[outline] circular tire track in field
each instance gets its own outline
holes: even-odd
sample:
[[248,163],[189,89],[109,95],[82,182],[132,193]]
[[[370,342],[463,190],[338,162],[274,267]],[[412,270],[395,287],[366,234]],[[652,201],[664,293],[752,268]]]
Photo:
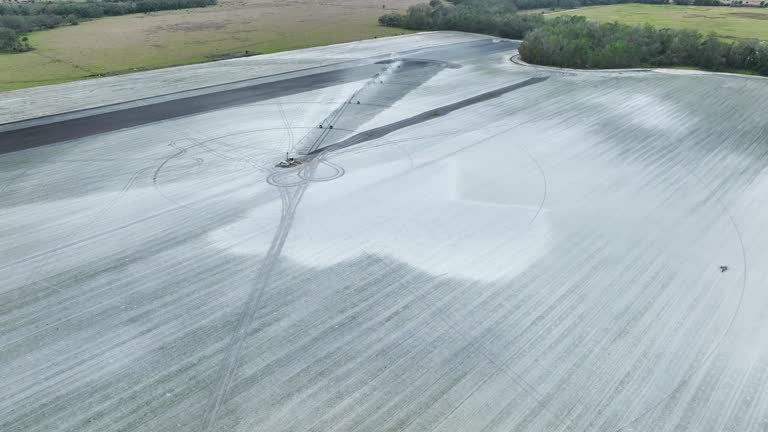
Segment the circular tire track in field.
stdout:
[[[292,187],[311,181],[328,181],[343,175],[344,169],[323,159],[322,164],[334,170],[334,175],[314,178],[314,174],[310,175],[306,164],[290,169],[275,168],[276,164],[285,158],[285,150],[294,140],[295,130],[312,131],[316,127],[305,127],[289,126],[273,128],[251,130],[200,140],[181,140],[170,144],[174,151],[157,166],[152,176],[153,186],[157,192],[174,205],[205,212],[205,208],[211,201],[228,196],[235,192],[245,200],[264,194],[264,182],[279,187]],[[342,128],[332,129],[330,136],[353,132]]]

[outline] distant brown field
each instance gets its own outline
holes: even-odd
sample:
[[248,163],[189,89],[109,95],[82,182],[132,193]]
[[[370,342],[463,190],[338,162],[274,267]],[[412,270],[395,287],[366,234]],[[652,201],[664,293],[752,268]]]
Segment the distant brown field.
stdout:
[[401,29],[378,27],[377,17],[389,11],[406,9],[420,0],[336,0],[332,1],[312,0],[221,0],[217,6],[202,8],[105,18],[67,27],[30,34],[30,41],[36,49],[32,52],[0,55],[0,90],[6,90],[74,80],[93,75],[109,74],[207,61],[250,53],[268,53],[404,33]]

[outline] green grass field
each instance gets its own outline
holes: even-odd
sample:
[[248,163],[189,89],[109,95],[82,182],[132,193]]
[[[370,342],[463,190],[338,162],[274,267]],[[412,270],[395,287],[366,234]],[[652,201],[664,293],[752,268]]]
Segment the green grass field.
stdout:
[[721,38],[736,39],[748,39],[752,38],[768,40],[768,8],[744,8],[633,4],[622,4],[618,5],[599,6],[552,13],[547,16],[570,15],[579,15],[599,21],[609,22],[616,21],[627,24],[651,24],[658,27],[679,28],[697,30],[705,33],[716,32]]
[[[0,91],[10,90],[77,80],[92,76],[114,74],[202,62],[244,54],[244,50],[263,54],[406,33],[404,30],[377,26],[377,18],[382,12],[381,4],[371,5],[369,0],[343,0],[333,4],[324,4],[313,1],[276,3],[270,0],[221,0],[219,5],[205,8],[111,17],[85,22],[79,25],[31,33],[29,37],[34,51],[17,54],[0,54]],[[395,7],[405,7],[419,0],[398,0],[387,2]]]

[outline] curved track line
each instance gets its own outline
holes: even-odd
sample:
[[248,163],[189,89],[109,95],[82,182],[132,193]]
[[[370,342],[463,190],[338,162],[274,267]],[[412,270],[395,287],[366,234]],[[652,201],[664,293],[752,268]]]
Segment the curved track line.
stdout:
[[[226,350],[223,362],[215,381],[215,390],[210,402],[210,406],[204,416],[203,423],[203,431],[208,432],[214,431],[219,413],[231,386],[241,353],[247,330],[251,327],[264,292],[271,279],[274,268],[280,256],[294,219],[296,210],[310,182],[305,181],[295,186],[295,190],[291,191],[289,187],[279,187],[282,204],[282,210],[279,224],[266,255],[258,272],[254,287],[250,290],[249,295],[239,314],[232,336]],[[330,129],[325,128],[320,135],[307,149],[308,154],[315,151],[330,134]],[[330,120],[330,124],[335,123],[343,114],[349,104],[345,100],[342,106],[333,111],[325,122]],[[316,168],[318,161],[310,161],[308,168],[310,177]]]
[[540,163],[532,154],[524,144],[520,143],[519,145],[525,151],[536,166],[540,173],[542,178],[543,182],[544,189],[541,201],[535,214],[528,224],[532,224],[537,219],[543,208],[548,195],[548,181],[545,173]]
[[[252,324],[258,308],[286,240],[299,203],[310,182],[304,179],[303,183],[280,185],[280,192],[283,205],[281,219],[268,251],[257,274],[255,284],[242,308],[215,383],[216,387],[203,421],[203,432],[213,432],[219,413],[231,386],[241,353],[247,330]],[[307,166],[300,168],[301,176],[311,178],[322,159],[329,153],[378,138],[400,129],[442,116],[462,108],[503,95],[514,90],[544,81],[547,78],[532,78],[527,80],[487,92],[477,96],[431,110],[410,118],[360,133],[330,146],[320,147],[330,134],[331,129],[325,128],[305,150],[301,148],[301,141],[312,139],[310,133],[300,140],[297,151],[308,157]],[[375,81],[371,80],[345,100],[342,105],[332,112],[322,123],[331,125],[337,122],[351,104],[348,103]],[[267,180],[272,185],[278,173],[273,169]],[[296,187],[292,194],[289,188]]]
[[[335,170],[337,174],[334,174],[328,177],[315,177],[310,175],[316,171],[316,169],[300,169],[297,174],[301,178],[309,182],[325,182],[334,180],[339,178],[343,176],[346,172],[344,168],[329,161],[324,157],[318,159],[318,163],[325,165]],[[312,172],[307,175],[307,171]]]
[[[689,373],[667,394],[659,399],[659,401],[646,409],[633,419],[624,425],[615,430],[614,432],[621,432],[656,409],[669,399],[685,385],[687,385],[694,376],[701,372],[720,347],[728,334],[732,329],[735,322],[740,313],[746,290],[748,272],[747,263],[746,250],[741,232],[732,215],[729,209],[722,200],[714,193],[715,199],[732,226],[739,242],[742,258],[742,265],[743,265],[741,289],[736,307],[726,328],[707,354],[701,361],[698,367]],[[702,186],[706,184],[691,170],[688,174],[695,179]]]
[[[99,236],[100,234],[89,236],[73,241],[68,241],[82,230],[82,228],[73,230],[63,237],[59,245],[51,249],[31,255],[11,263],[1,266],[0,270],[52,254],[59,252],[70,247],[75,246]],[[103,207],[98,210],[91,216],[87,220],[82,226],[87,227],[117,204],[125,195],[142,174],[150,171],[152,167],[145,167],[133,173],[129,179],[119,192],[117,196],[111,200]],[[50,261],[50,257],[39,265],[42,266]]]

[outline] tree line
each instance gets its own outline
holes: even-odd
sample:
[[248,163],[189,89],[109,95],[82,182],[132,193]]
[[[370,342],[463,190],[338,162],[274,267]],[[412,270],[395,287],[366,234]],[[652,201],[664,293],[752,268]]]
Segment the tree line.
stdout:
[[544,25],[544,17],[539,14],[518,14],[514,12],[518,9],[512,1],[492,0],[468,0],[462,1],[456,0],[452,3],[444,3],[439,0],[433,0],[428,4],[423,4],[412,6],[403,14],[392,13],[383,15],[379,19],[380,25],[417,30],[451,30],[498,35],[507,38],[521,38],[530,31]]
[[[517,10],[544,9],[564,9],[588,6],[607,5],[629,3],[660,4],[668,4],[671,0],[445,0],[453,5],[478,10],[482,10],[495,13],[504,12],[513,12]],[[699,1],[714,2],[720,0],[673,0],[676,1]]]
[[743,71],[768,75],[768,43],[755,40],[724,42],[715,36],[689,30],[659,29],[650,25],[634,26],[616,23],[598,23],[579,16],[568,16],[546,19],[539,14],[517,14],[517,0],[453,0],[448,4],[438,0],[431,0],[429,4],[414,5],[403,14],[385,14],[378,19],[381,25],[417,30],[454,30],[495,35],[507,38],[523,39],[519,52],[522,59],[535,64],[576,68],[612,68],[678,66],[689,66],[718,71],[727,70]]
[[[473,6],[488,9],[524,10],[537,9],[566,9],[590,6],[620,4],[629,3],[652,4],[667,4],[690,5],[713,6],[737,6],[744,5],[743,0],[731,0],[727,3],[720,0],[446,0],[453,4],[458,5]],[[763,1],[759,6],[768,6],[767,2]]]
[[616,68],[672,66],[690,66],[713,71],[732,70],[749,71],[768,76],[768,44],[755,40],[724,42],[712,34],[706,36],[695,30],[659,29],[650,25],[633,26],[616,23],[600,23],[589,21],[584,17],[565,16],[549,20],[542,26],[528,33],[519,49],[521,58],[530,63],[562,67],[583,68]]
[[[416,30],[456,30],[497,35],[512,38],[522,38],[527,32],[544,24],[544,18],[538,14],[516,14],[517,10],[540,8],[567,8],[591,5],[599,5],[629,3],[629,0],[448,0],[444,2],[440,0],[432,0],[427,4],[421,4],[410,7],[405,14],[391,13],[379,17],[379,23],[384,26],[397,27]],[[665,4],[669,0],[635,0],[631,3]]]
[[64,25],[77,25],[81,20],[138,13],[145,13],[166,10],[171,10],[203,7],[216,4],[218,0],[139,0],[91,1],[85,2],[58,1],[21,3],[0,3],[0,51],[13,52],[24,51],[30,49],[28,40],[22,35],[31,31],[55,28]]

